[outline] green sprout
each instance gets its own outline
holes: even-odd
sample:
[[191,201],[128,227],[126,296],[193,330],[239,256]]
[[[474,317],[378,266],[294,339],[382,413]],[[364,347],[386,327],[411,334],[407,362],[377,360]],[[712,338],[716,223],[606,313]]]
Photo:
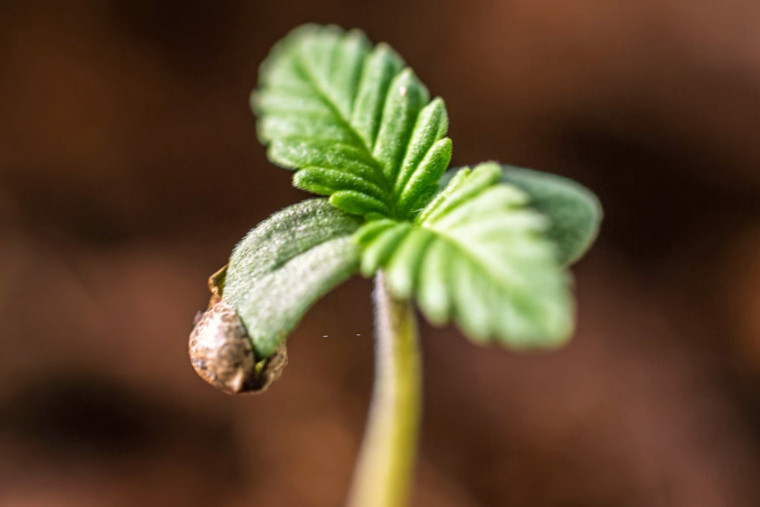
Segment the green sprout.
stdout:
[[193,365],[203,378],[229,392],[262,391],[279,375],[286,362],[285,341],[308,309],[322,296],[353,275],[375,276],[376,374],[370,418],[347,504],[354,507],[398,507],[406,504],[415,457],[420,409],[420,362],[414,304],[432,325],[456,324],[476,344],[496,344],[512,349],[551,348],[565,343],[574,330],[574,307],[568,266],[582,256],[595,239],[602,214],[598,200],[589,190],[565,178],[487,161],[471,168],[449,169],[452,149],[444,100],[433,97],[401,58],[386,44],[371,45],[361,31],[309,25],[295,29],[275,46],[261,67],[259,87],[251,94],[251,106],[258,119],[258,134],[273,163],[294,171],[293,185],[323,197],[309,199],[279,211],[250,231],[233,250],[228,266],[209,280],[214,297],[190,338]]

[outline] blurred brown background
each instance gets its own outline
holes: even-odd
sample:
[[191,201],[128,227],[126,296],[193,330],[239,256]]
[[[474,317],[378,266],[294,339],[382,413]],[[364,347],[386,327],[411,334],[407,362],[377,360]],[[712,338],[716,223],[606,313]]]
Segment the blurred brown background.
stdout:
[[494,159],[573,176],[599,193],[607,213],[598,247],[575,268],[580,310],[577,337],[557,353],[520,355],[472,346],[455,331],[424,328],[425,416],[413,506],[453,506],[760,506],[760,29],[760,3],[754,0],[529,1],[450,0],[207,2],[197,0],[0,2],[0,463],[0,506],[339,506],[344,498],[364,424],[371,379],[371,322],[368,281],[353,280],[315,307],[290,340],[291,363],[283,378],[262,398],[234,398],[217,393],[195,376],[186,357],[186,340],[195,312],[206,303],[205,278],[222,264],[237,239],[266,215],[304,196],[289,186],[290,173],[268,165],[246,103],[261,61],[272,44],[293,26],[309,21],[362,27],[372,39],[389,41],[448,105],[456,165]]

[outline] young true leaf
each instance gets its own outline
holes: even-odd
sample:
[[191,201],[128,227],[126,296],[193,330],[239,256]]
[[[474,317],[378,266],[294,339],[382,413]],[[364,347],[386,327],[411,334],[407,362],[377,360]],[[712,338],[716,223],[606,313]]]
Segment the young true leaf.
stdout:
[[546,234],[556,245],[560,264],[568,265],[578,260],[590,247],[596,238],[603,214],[601,206],[596,196],[585,187],[569,179],[553,174],[505,165],[502,165],[501,181],[516,186],[528,194],[530,198],[530,206],[549,218],[551,225]]
[[273,215],[248,233],[233,250],[226,274],[222,298],[236,310],[252,341],[257,358],[265,358],[272,355],[312,304],[348,277],[359,271],[359,250],[351,236],[359,225],[357,219],[333,207],[324,199],[312,199],[291,206]]
[[435,194],[438,180],[447,167],[451,156],[451,140],[445,137],[448,121],[445,105],[440,98],[430,101],[427,89],[389,46],[380,44],[373,48],[360,31],[343,32],[340,28],[307,25],[293,31],[274,48],[261,68],[259,88],[252,95],[252,106],[258,117],[259,138],[268,146],[268,157],[276,164],[296,170],[293,184],[299,188],[329,197],[333,205],[353,214],[402,220],[412,218]]
[[473,170],[461,169],[448,185],[418,216],[414,224],[387,219],[366,223],[356,234],[357,242],[363,246],[361,271],[367,276],[381,268],[385,269],[387,283],[394,296],[401,299],[415,297],[424,315],[436,325],[454,319],[471,339],[481,341],[492,339],[513,347],[557,345],[567,338],[572,329],[572,303],[569,292],[569,278],[559,267],[554,246],[546,237],[549,221],[528,207],[528,195],[512,185],[500,184],[501,168],[495,163],[481,164]]
[[[576,261],[588,250],[598,234],[599,226],[603,215],[601,206],[597,198],[590,190],[576,182],[557,175],[501,164],[501,182],[511,184],[526,192],[530,199],[529,205],[549,218],[551,225],[547,231],[547,235],[555,244],[560,265],[568,265]],[[442,191],[459,169],[451,169],[445,173],[440,182],[439,187]]]

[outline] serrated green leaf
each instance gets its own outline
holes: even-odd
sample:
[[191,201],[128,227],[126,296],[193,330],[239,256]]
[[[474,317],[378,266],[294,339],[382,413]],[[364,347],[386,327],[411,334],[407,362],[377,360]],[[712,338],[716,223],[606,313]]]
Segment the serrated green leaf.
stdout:
[[334,26],[323,27],[306,25],[293,31],[274,48],[262,66],[259,87],[252,95],[251,105],[258,116],[258,131],[261,141],[268,146],[268,157],[276,164],[295,170],[294,183],[298,188],[330,197],[331,204],[350,213],[376,218],[385,217],[401,220],[411,219],[435,194],[438,180],[447,167],[451,157],[451,140],[445,137],[448,121],[445,105],[439,97],[431,101],[427,89],[389,46],[382,43],[373,48],[360,31],[345,32]]
[[236,309],[251,338],[257,357],[264,358],[272,355],[309,308],[323,295],[353,274],[358,273],[360,252],[351,236],[359,226],[358,219],[333,207],[324,199],[312,199],[293,205],[271,216],[248,233],[233,250],[227,271],[222,298]]
[[367,223],[353,236],[363,248],[362,271],[366,276],[380,268],[387,270],[386,282],[396,298],[415,297],[424,315],[435,325],[454,320],[468,337],[476,341],[494,340],[511,347],[555,346],[569,337],[573,324],[573,306],[569,288],[569,277],[558,265],[554,244],[545,236],[549,225],[547,218],[526,206],[530,197],[515,186],[499,183],[502,169],[494,162],[458,172],[443,191],[419,214],[414,224],[389,220]]
[[[568,265],[580,259],[593,243],[597,236],[603,213],[600,202],[593,192],[579,183],[558,175],[502,164],[500,181],[516,186],[528,194],[530,206],[549,218],[551,224],[547,232],[548,237],[555,242],[558,259],[561,265]],[[441,178],[439,188],[443,190],[459,169],[451,169]]]
[[530,197],[530,205],[551,219],[551,226],[547,233],[557,246],[557,253],[561,264],[568,265],[580,259],[590,247],[597,237],[603,214],[600,202],[593,192],[578,183],[566,178],[548,173],[510,166],[502,165],[501,182],[512,184],[526,192]]

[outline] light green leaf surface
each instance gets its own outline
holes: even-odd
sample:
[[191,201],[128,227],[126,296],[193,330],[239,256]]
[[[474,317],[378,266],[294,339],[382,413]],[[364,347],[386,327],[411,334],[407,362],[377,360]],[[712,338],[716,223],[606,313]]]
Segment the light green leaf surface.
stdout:
[[351,236],[359,226],[358,219],[333,207],[324,199],[312,199],[296,204],[276,213],[253,229],[241,240],[232,253],[226,275],[222,298],[236,309],[251,339],[258,358],[270,357],[306,312],[319,298],[358,271],[360,252]]
[[557,244],[557,253],[561,264],[568,265],[580,259],[593,243],[597,236],[603,215],[602,209],[598,199],[593,192],[575,181],[553,174],[505,165],[502,165],[501,182],[512,184],[526,192],[530,197],[530,206],[548,217],[552,223],[546,235]]
[[528,195],[514,186],[500,183],[501,169],[497,163],[487,163],[474,168],[460,170],[445,188],[418,216],[413,224],[386,219],[369,222],[356,232],[355,239],[363,247],[361,271],[367,276],[382,268],[386,271],[386,282],[396,298],[415,298],[425,316],[435,325],[454,320],[468,337],[476,341],[495,341],[515,348],[558,345],[568,338],[573,326],[573,306],[569,288],[569,277],[558,264],[554,244],[545,236],[550,224],[545,217],[528,207]]
[[268,157],[276,164],[295,170],[294,186],[328,197],[333,205],[353,214],[375,217],[380,216],[402,220],[411,218],[435,195],[438,180],[447,167],[451,156],[451,140],[445,137],[448,121],[445,105],[439,97],[431,101],[427,89],[389,46],[382,43],[373,48],[360,31],[345,32],[334,26],[305,25],[295,30],[277,44],[261,67],[259,88],[252,94],[251,106],[258,117],[258,136],[268,147]]
[[[593,192],[575,181],[553,174],[501,164],[501,182],[513,185],[527,193],[530,199],[530,206],[549,218],[551,224],[546,234],[556,245],[557,254],[560,264],[569,265],[581,258],[593,243],[597,236],[603,215],[602,209],[598,199]],[[443,189],[459,169],[451,169],[441,178],[439,188]]]

